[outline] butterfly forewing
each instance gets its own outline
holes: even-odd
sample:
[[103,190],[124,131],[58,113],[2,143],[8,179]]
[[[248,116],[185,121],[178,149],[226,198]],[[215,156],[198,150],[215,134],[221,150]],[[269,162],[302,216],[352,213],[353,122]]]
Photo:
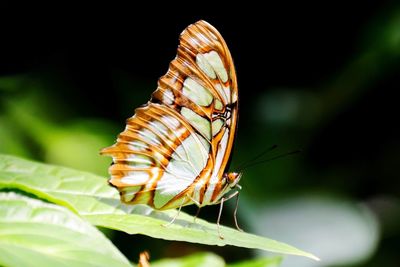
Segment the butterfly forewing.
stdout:
[[235,70],[230,53],[225,42],[216,29],[204,20],[191,25],[182,32],[176,58],[170,64],[168,72],[159,79],[158,86],[149,103],[143,107],[136,109],[134,116],[127,120],[127,127],[118,137],[116,144],[102,150],[102,154],[107,154],[113,157],[113,164],[109,169],[111,176],[110,183],[118,189],[124,202],[134,204],[146,204],[157,209],[167,209],[195,203],[201,206],[217,202],[225,187],[221,181],[230,156],[236,130],[238,106],[238,95]]

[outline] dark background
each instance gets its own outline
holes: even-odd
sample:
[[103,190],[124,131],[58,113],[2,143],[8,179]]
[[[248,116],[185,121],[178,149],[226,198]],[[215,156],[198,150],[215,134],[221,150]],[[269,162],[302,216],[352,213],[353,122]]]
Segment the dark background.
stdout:
[[[106,176],[108,159],[98,158],[97,151],[102,147],[111,144],[124,125],[124,120],[133,114],[134,108],[146,102],[157,85],[157,79],[167,71],[169,61],[174,58],[180,32],[191,23],[203,19],[215,26],[225,38],[235,62],[240,90],[240,119],[232,169],[273,144],[279,145],[266,158],[301,148],[303,153],[255,166],[245,171],[242,184],[248,209],[254,203],[258,208],[272,199],[289,199],[297,195],[327,196],[346,201],[351,205],[364,205],[375,218],[380,230],[378,239],[371,244],[371,251],[354,263],[340,263],[344,266],[397,266],[400,230],[399,173],[400,145],[397,95],[400,83],[400,5],[395,1],[348,1],[351,3],[289,3],[257,5],[242,3],[239,7],[230,2],[230,7],[203,2],[194,5],[173,3],[143,7],[133,4],[74,5],[34,4],[24,5],[6,3],[3,9],[0,56],[0,152],[92,171]],[[113,241],[132,260],[143,249],[149,250],[153,258],[182,255],[197,250],[213,250],[229,261],[251,258],[253,251],[233,248],[218,248],[163,241],[114,233]],[[215,221],[217,207],[209,207],[201,217]],[[241,218],[247,229],[262,222]],[[232,210],[226,209],[224,223],[229,225]]]

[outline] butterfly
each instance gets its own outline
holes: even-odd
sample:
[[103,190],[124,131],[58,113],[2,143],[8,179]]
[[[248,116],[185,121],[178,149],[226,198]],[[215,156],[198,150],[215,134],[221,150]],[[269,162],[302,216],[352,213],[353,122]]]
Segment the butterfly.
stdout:
[[[176,57],[170,63],[168,72],[158,80],[158,86],[147,104],[136,109],[134,115],[128,119],[125,130],[120,133],[115,144],[102,150],[101,154],[113,157],[113,163],[108,170],[112,178],[108,182],[119,190],[122,202],[130,204],[145,204],[157,210],[172,209],[194,204],[200,208],[207,205],[221,204],[217,223],[219,232],[219,222],[224,201],[237,195],[240,188],[238,184],[242,174],[235,172],[227,172],[238,122],[238,91],[235,68],[230,52],[220,33],[210,24],[202,20],[188,26],[181,34]],[[235,223],[238,229],[237,223],[235,210]],[[234,192],[228,195],[232,188]]]

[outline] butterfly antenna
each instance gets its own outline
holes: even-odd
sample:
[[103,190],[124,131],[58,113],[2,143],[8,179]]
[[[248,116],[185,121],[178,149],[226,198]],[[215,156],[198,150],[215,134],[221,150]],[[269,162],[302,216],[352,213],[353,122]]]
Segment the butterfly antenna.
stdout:
[[248,164],[253,162],[257,160],[263,156],[267,153],[277,148],[278,146],[275,144],[271,146],[249,160],[246,161],[239,165],[236,169],[240,169],[247,165]]
[[264,160],[252,162],[246,165],[240,169],[240,172],[244,171],[243,170],[256,165],[268,162],[274,160],[291,155],[297,154],[303,151],[301,150],[294,150],[296,151],[291,151],[286,153],[275,156]]

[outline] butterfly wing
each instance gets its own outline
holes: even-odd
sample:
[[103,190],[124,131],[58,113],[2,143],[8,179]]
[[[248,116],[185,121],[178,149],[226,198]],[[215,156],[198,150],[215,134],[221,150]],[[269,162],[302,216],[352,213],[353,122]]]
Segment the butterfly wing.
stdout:
[[126,128],[119,136],[116,144],[102,150],[102,154],[113,156],[113,164],[109,170],[112,177],[109,182],[118,189],[124,202],[134,204],[146,204],[157,209],[167,209],[195,203],[202,205],[206,205],[216,201],[216,197],[221,191],[221,180],[229,159],[235,135],[238,107],[238,94],[235,70],[230,53],[222,37],[214,27],[203,20],[189,26],[182,32],[176,58],[170,64],[168,72],[159,79],[158,87],[147,105],[137,109],[134,116],[128,119]]

